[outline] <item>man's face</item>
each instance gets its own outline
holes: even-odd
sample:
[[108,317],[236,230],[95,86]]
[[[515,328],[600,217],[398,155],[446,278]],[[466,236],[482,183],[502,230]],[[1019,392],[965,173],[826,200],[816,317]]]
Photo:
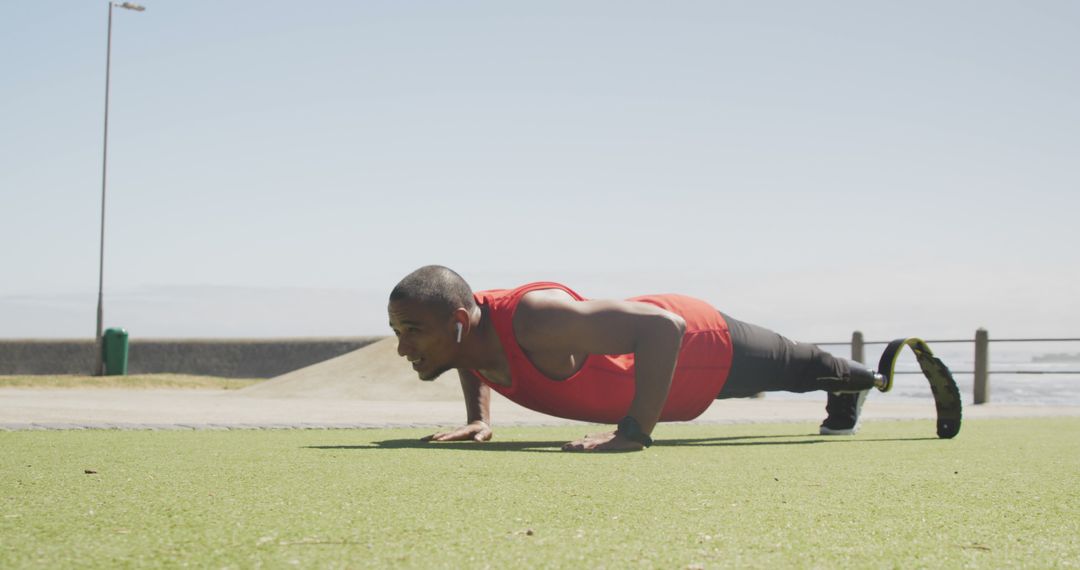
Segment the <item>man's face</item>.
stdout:
[[457,351],[454,322],[452,318],[441,314],[422,303],[410,300],[390,301],[388,308],[390,325],[398,340],[398,354],[407,358],[421,380],[431,381],[454,366],[451,364]]

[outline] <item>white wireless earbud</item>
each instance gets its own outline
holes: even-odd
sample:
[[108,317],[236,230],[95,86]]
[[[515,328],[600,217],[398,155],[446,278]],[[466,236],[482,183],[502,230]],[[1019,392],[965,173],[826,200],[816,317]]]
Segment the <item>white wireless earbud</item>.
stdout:
[[457,343],[461,343],[462,339],[463,330],[463,326],[462,323],[458,322],[457,324],[456,322],[457,336]]

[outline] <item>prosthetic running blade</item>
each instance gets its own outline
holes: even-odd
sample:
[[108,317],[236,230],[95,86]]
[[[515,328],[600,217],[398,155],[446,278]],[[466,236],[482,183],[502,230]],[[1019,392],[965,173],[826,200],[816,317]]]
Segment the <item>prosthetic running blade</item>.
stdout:
[[939,359],[935,357],[926,342],[918,338],[913,337],[894,340],[888,344],[880,359],[878,372],[886,379],[887,387],[883,392],[892,388],[895,365],[902,348],[907,345],[911,348],[924,375],[929,383],[934,397],[937,414],[937,435],[941,438],[953,438],[960,432],[962,413],[962,403],[957,385],[947,366]]

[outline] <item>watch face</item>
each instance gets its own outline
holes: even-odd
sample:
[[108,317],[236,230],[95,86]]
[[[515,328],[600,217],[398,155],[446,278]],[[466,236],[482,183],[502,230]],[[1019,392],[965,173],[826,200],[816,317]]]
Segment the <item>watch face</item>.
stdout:
[[641,430],[640,424],[633,417],[627,416],[620,421],[616,433],[627,439],[640,443],[647,447],[652,445],[652,438]]

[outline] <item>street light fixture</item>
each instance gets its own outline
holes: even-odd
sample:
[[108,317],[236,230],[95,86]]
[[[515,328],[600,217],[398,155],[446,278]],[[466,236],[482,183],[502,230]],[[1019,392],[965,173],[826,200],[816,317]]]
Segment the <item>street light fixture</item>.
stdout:
[[99,252],[99,283],[96,330],[96,360],[95,375],[105,375],[102,340],[103,316],[103,276],[105,229],[106,182],[107,162],[109,97],[111,54],[112,15],[114,6],[129,10],[140,12],[144,11],[146,7],[130,2],[117,3],[109,1],[108,8],[107,57],[106,62],[104,127],[101,208],[100,245]]

